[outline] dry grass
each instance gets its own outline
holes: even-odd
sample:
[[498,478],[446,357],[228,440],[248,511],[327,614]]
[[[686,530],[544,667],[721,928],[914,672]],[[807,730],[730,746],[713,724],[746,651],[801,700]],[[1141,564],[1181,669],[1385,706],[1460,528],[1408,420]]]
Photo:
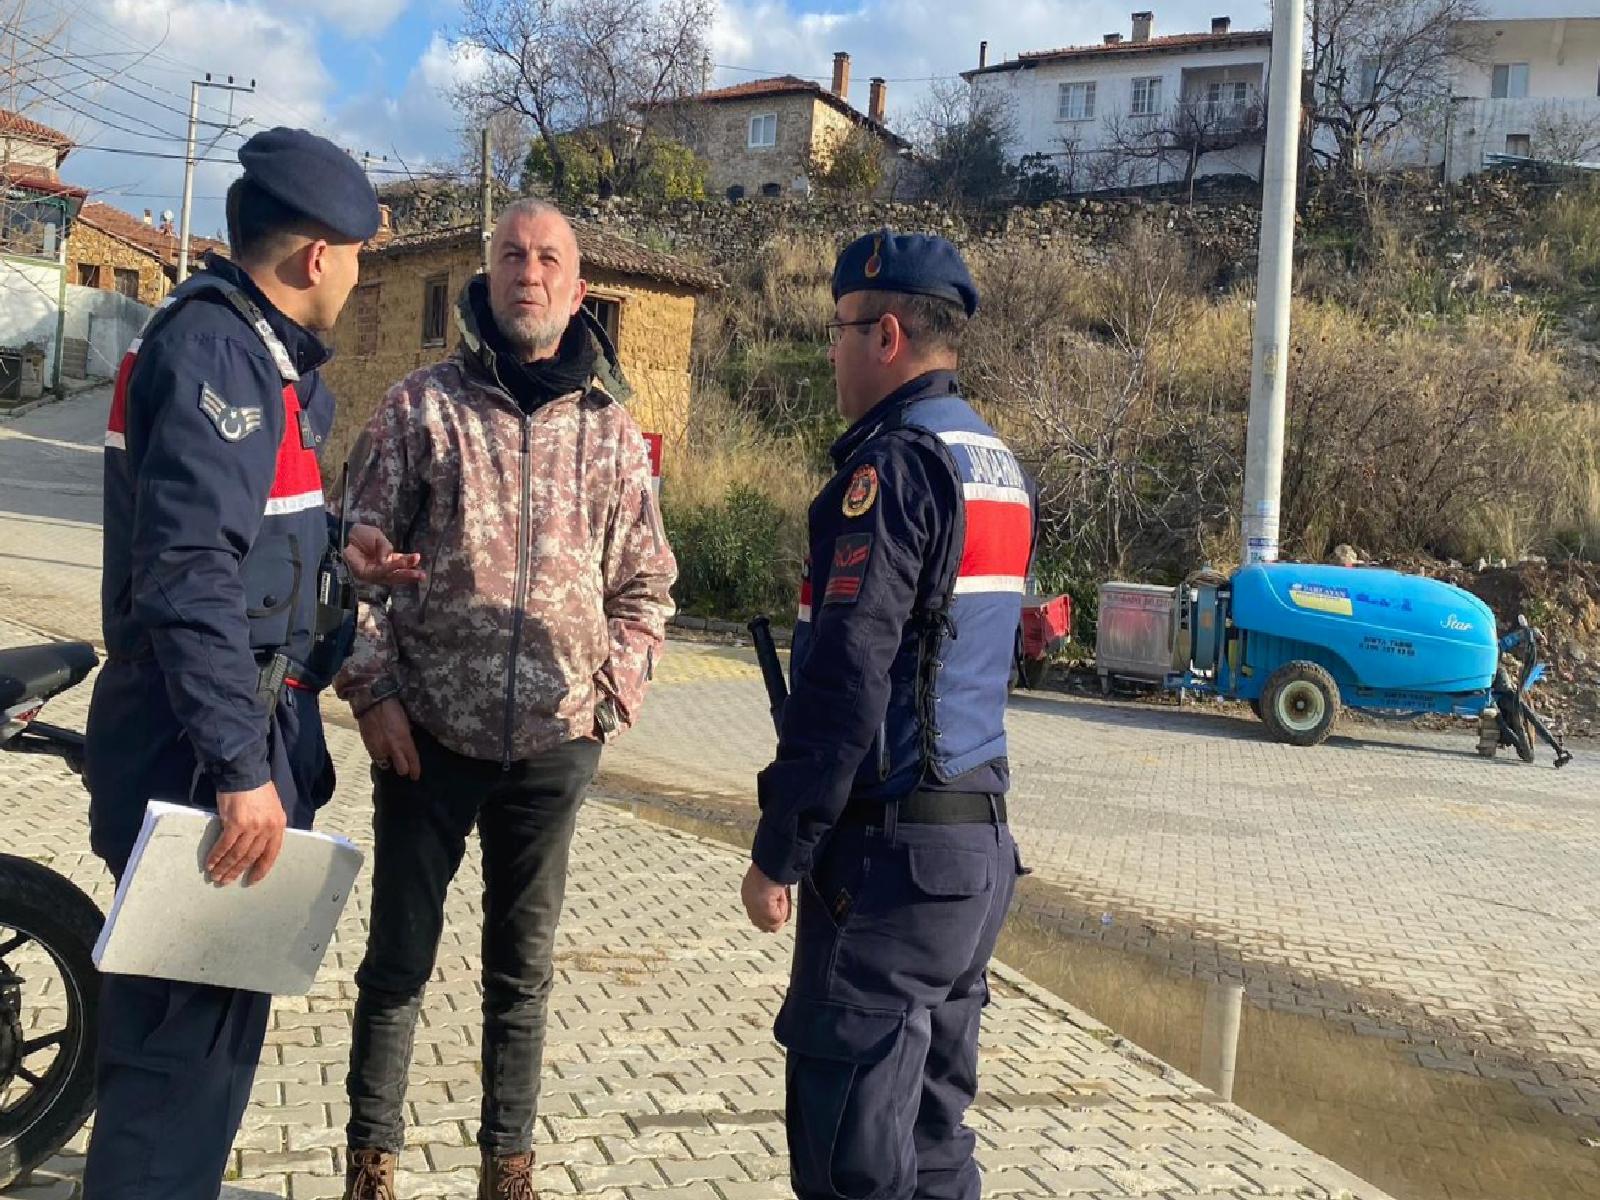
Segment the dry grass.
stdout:
[[[1283,501],[1285,552],[1314,560],[1345,541],[1370,554],[1511,557],[1529,553],[1600,555],[1600,404],[1550,339],[1536,305],[1508,303],[1505,285],[1535,271],[1570,278],[1600,263],[1600,201],[1584,194],[1537,218],[1541,239],[1519,259],[1432,259],[1379,215],[1368,243],[1314,253],[1296,302]],[[1045,582],[1092,601],[1094,581],[1114,573],[1168,580],[1203,562],[1226,568],[1236,555],[1245,417],[1248,409],[1254,304],[1247,288],[1220,295],[1210,288],[1211,270],[1169,233],[1136,227],[1096,265],[1030,253],[978,252],[971,262],[985,302],[963,353],[967,392],[1024,457],[1041,482]],[[823,449],[838,431],[821,327],[831,309],[827,282],[836,247],[826,239],[772,240],[703,314],[697,336],[695,419],[684,445],[669,448],[666,506],[679,527],[762,550],[740,559],[739,571],[770,572],[773,582],[750,581],[746,594],[774,595],[788,586],[802,556],[806,507],[827,474]],[[729,492],[777,527],[773,539],[752,541]]]

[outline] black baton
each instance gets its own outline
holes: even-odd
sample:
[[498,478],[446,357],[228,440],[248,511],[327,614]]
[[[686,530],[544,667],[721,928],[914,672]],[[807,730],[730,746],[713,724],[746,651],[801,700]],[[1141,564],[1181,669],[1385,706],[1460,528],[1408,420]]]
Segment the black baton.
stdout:
[[781,730],[782,715],[788,696],[787,686],[783,670],[771,632],[769,617],[762,615],[751,620],[747,627],[752,637],[756,655],[766,689],[775,730]]

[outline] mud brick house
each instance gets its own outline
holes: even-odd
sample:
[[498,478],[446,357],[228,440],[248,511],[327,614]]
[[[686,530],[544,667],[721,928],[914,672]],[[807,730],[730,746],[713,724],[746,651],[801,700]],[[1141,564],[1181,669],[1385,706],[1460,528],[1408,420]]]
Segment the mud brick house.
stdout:
[[[103,203],[91,202],[84,204],[68,238],[67,260],[68,283],[116,292],[147,305],[156,305],[175,285],[179,238],[166,222],[156,225],[148,209],[142,219]],[[226,245],[208,238],[190,237],[190,261],[196,267],[207,249],[226,254]]]
[[[357,434],[389,387],[417,368],[448,356],[459,340],[454,304],[468,280],[482,269],[479,227],[471,225],[376,239],[362,254],[361,279],[333,333],[335,357],[322,374],[338,398],[339,417],[322,458],[326,478],[334,480]],[[687,427],[690,398],[690,357],[697,297],[722,285],[714,271],[574,221],[589,292],[588,305],[610,333],[633,394],[628,406],[643,430],[662,434],[669,444],[680,438]]]

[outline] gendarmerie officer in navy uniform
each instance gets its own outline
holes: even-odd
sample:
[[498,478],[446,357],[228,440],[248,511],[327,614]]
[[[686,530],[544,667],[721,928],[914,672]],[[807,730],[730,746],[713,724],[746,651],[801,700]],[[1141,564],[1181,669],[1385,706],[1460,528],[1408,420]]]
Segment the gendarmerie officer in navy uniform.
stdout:
[[787,1123],[793,1190],[804,1200],[856,1197],[972,1200],[981,1190],[965,1113],[976,1092],[979,1019],[987,999],[986,968],[1022,867],[1007,824],[1006,695],[1035,525],[1033,488],[1008,448],[961,397],[955,372],[960,332],[977,308],[977,291],[956,248],[944,239],[880,231],[852,243],[839,258],[832,283],[837,309],[829,330],[840,412],[853,424],[830,451],[838,471],[810,507],[808,559],[776,759],[758,778],[761,813],[742,899],[755,926],[775,932],[791,915],[791,885],[799,885],[797,940],[790,987],[775,1028],[787,1052]]
[[[163,304],[125,357],[117,376],[105,442],[103,624],[108,659],[96,682],[88,719],[86,771],[92,847],[120,879],[151,798],[217,809],[224,829],[205,867],[217,884],[264,877],[278,854],[286,827],[305,828],[334,787],[315,695],[336,670],[353,630],[338,546],[332,544],[315,452],[333,422],[333,399],[316,375],[330,354],[318,335],[331,328],[357,280],[359,248],[380,226],[377,199],[361,168],[334,145],[303,131],[278,128],[251,137],[238,154],[245,171],[226,197],[232,261],[213,256]],[[132,976],[106,975],[99,1007],[97,1110],[84,1181],[86,1200],[215,1200],[249,1094],[270,1013],[266,995]],[[356,530],[343,559],[361,580],[382,584],[419,577],[414,559],[393,554],[375,529]]]

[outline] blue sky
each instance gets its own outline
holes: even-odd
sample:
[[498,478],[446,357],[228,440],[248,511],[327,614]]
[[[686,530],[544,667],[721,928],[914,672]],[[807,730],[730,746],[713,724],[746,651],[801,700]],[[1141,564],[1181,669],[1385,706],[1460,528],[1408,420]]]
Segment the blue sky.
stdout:
[[[233,97],[232,119],[248,115],[255,123],[224,133],[211,161],[197,168],[195,231],[211,234],[221,226],[220,196],[238,169],[232,153],[252,130],[282,123],[313,128],[351,150],[391,156],[380,171],[460,161],[460,122],[446,94],[462,68],[447,42],[460,0],[28,0],[29,28],[73,57],[22,99],[29,114],[61,128],[83,145],[64,164],[65,177],[130,212],[179,208],[182,137],[190,80],[206,71],[257,79],[256,95]],[[1153,7],[1144,0],[721,0],[711,37],[718,85],[748,80],[768,71],[827,78],[834,50],[853,54],[852,100],[863,109],[871,76],[888,77],[890,124],[905,123],[934,76],[950,76],[975,64],[979,40],[990,41],[992,61],[1030,50],[1097,41],[1103,33],[1128,29],[1133,8]],[[1270,24],[1269,0],[1157,0],[1157,33],[1205,30],[1212,16],[1228,14],[1238,29]],[[1488,0],[1506,14],[1531,12],[1534,5],[1571,15],[1600,16],[1600,0]],[[206,93],[203,119],[224,124],[231,112],[222,93]]]

